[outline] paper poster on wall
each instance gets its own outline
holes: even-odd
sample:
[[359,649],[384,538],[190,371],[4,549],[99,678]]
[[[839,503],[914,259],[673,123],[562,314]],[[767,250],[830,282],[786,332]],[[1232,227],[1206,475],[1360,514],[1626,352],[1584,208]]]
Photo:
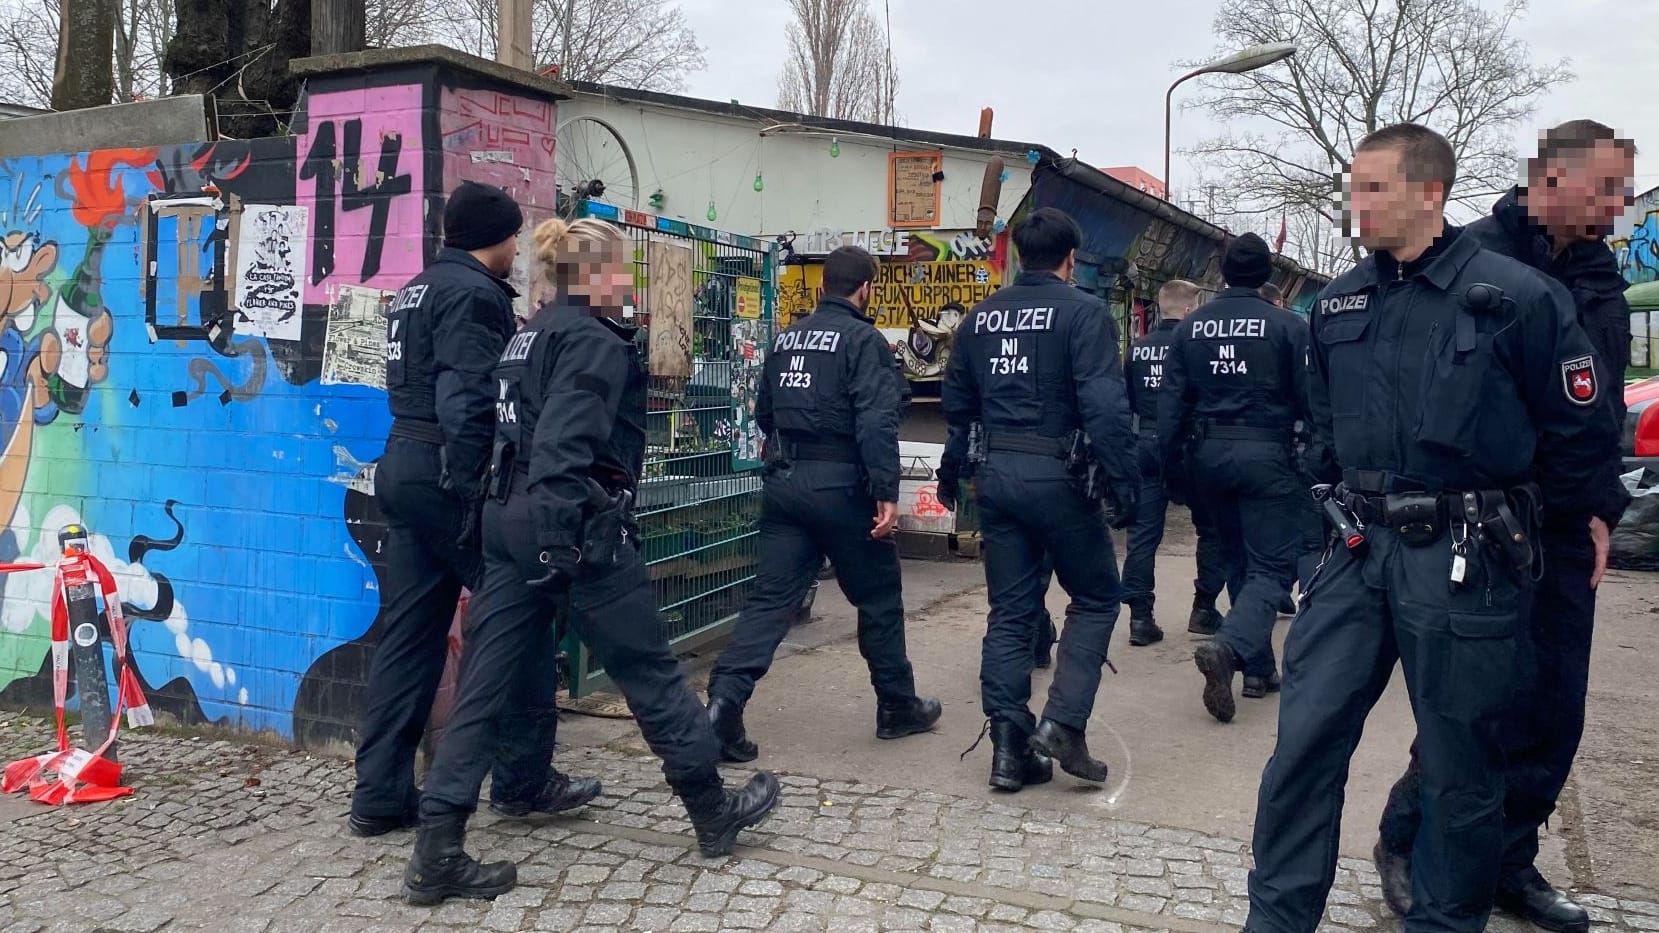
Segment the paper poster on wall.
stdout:
[[387,315],[396,292],[362,286],[340,285],[333,290],[328,312],[321,383],[325,385],[354,384],[385,390],[385,332]]
[[308,212],[305,206],[250,204],[243,207],[236,244],[234,304],[237,313],[235,328],[239,334],[286,340],[300,340],[303,314],[303,291],[307,265]]
[[649,338],[649,370],[652,377],[689,378],[692,370],[693,330],[693,254],[690,248],[669,242],[652,242],[649,246],[649,275],[648,308],[650,315]]
[[760,279],[750,277],[737,277],[734,281],[735,303],[735,317],[752,320],[761,317],[762,292]]
[[734,410],[733,449],[733,469],[739,471],[760,467],[762,435],[755,418],[755,408],[771,333],[770,322],[762,319],[741,319],[733,322],[733,344],[731,392]]

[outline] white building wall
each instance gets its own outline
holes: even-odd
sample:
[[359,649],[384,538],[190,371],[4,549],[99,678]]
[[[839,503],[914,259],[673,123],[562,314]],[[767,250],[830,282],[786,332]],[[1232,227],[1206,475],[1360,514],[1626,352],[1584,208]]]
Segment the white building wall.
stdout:
[[[659,187],[666,197],[660,215],[747,235],[770,236],[792,231],[805,235],[815,230],[846,232],[887,229],[888,154],[894,151],[921,151],[935,148],[860,137],[839,136],[839,157],[831,157],[832,136],[786,131],[760,136],[767,119],[744,121],[722,115],[580,95],[560,104],[560,123],[582,115],[602,118],[613,125],[635,158],[640,183],[639,204],[630,206],[651,211],[646,199]],[[975,226],[981,183],[990,154],[944,148],[939,220],[933,229],[963,229]],[[1009,176],[1002,186],[998,215],[1006,221],[1030,188],[1030,167],[1021,155],[1002,155]],[[764,180],[762,192],[753,190],[757,172]],[[711,224],[706,215],[712,200],[717,217]]]

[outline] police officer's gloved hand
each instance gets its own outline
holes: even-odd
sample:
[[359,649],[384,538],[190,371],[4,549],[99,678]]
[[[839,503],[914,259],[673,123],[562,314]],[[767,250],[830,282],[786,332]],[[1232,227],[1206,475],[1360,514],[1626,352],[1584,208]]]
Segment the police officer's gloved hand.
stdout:
[[936,488],[935,497],[946,509],[952,512],[956,511],[958,504],[959,477],[955,472],[940,468],[936,473]]
[[1130,479],[1114,479],[1108,485],[1107,504],[1107,516],[1110,527],[1123,530],[1133,524],[1139,504],[1139,484]]
[[556,593],[568,589],[572,582],[582,554],[576,547],[556,547],[544,548],[539,555],[540,564],[545,570],[544,576],[526,581],[527,585],[533,588]]

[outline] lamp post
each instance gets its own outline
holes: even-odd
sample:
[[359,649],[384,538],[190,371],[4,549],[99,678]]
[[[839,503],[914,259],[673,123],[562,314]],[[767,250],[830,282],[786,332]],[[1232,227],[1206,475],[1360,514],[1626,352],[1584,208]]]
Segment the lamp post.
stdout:
[[1296,54],[1298,48],[1292,43],[1274,43],[1254,46],[1225,57],[1200,66],[1184,75],[1172,84],[1166,94],[1166,109],[1164,155],[1164,167],[1165,201],[1172,195],[1172,181],[1170,174],[1171,108],[1174,90],[1183,83],[1197,76],[1214,73],[1240,74],[1256,70],[1290,57]]

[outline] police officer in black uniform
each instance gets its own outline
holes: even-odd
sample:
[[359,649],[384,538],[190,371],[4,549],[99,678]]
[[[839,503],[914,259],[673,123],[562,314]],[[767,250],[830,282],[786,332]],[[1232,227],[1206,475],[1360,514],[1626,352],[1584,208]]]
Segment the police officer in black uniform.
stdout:
[[1162,451],[1158,441],[1158,400],[1163,383],[1166,359],[1177,325],[1196,307],[1200,292],[1195,284],[1179,279],[1163,284],[1158,293],[1159,322],[1146,334],[1132,342],[1124,367],[1127,392],[1138,442],[1137,453],[1140,480],[1139,499],[1135,519],[1127,533],[1127,548],[1122,574],[1124,601],[1130,610],[1130,646],[1145,646],[1161,641],[1165,635],[1154,619],[1156,556],[1164,535],[1169,490],[1165,487]]
[[[1598,571],[1598,547],[1590,521],[1596,516],[1611,530],[1629,502],[1615,457],[1606,460],[1597,486],[1605,491],[1589,512],[1552,512],[1542,527],[1544,561],[1535,591],[1527,681],[1505,728],[1504,860],[1497,905],[1556,933],[1585,933],[1591,921],[1587,911],[1553,888],[1537,870],[1538,827],[1550,816],[1570,770],[1583,730]],[[1629,307],[1624,298],[1625,282],[1604,239],[1624,211],[1636,147],[1603,124],[1578,119],[1546,131],[1537,158],[1529,160],[1528,184],[1506,193],[1487,216],[1466,227],[1463,234],[1560,282],[1572,294],[1580,323],[1594,345],[1598,372],[1605,380],[1604,398],[1621,426],[1624,418],[1621,388],[1630,347]],[[1406,773],[1394,787],[1384,813],[1375,856],[1389,905],[1402,914],[1410,909],[1410,855],[1422,817],[1420,770],[1415,747]]]
[[1189,431],[1198,440],[1191,453],[1195,475],[1191,495],[1202,500],[1228,550],[1245,555],[1246,579],[1216,635],[1195,650],[1195,662],[1205,677],[1204,706],[1219,721],[1230,722],[1234,716],[1233,673],[1245,672],[1244,696],[1258,698],[1278,688],[1278,680],[1271,639],[1277,610],[1295,579],[1300,531],[1294,522],[1304,490],[1292,467],[1293,424],[1306,413],[1306,324],[1294,315],[1263,300],[1257,290],[1271,274],[1271,253],[1262,238],[1247,232],[1226,247],[1222,268],[1227,287],[1177,327],[1164,368],[1164,386],[1159,397],[1159,436],[1175,439],[1165,445],[1165,459],[1174,460]]
[[[445,245],[434,262],[397,294],[387,328],[387,395],[394,423],[375,473],[376,496],[387,523],[385,633],[372,659],[356,758],[357,781],[348,822],[354,835],[371,836],[415,825],[417,801],[412,765],[447,658],[447,639],[462,586],[476,592],[482,570],[477,521],[495,411],[491,371],[514,329],[513,289],[505,279],[516,256],[523,217],[517,205],[500,188],[466,181],[453,191],[444,208]],[[550,769],[557,718],[553,676],[525,685],[500,735],[501,753],[492,784],[492,806],[511,815],[578,808],[600,792],[597,780],[568,778]],[[549,642],[542,647],[542,662],[550,666],[556,648]]]
[[[1009,792],[1050,779],[1052,758],[1067,772],[1086,781],[1104,782],[1107,766],[1090,755],[1085,736],[1123,593],[1100,499],[1108,499],[1120,528],[1133,517],[1138,483],[1115,324],[1100,299],[1067,285],[1082,235],[1074,220],[1054,208],[1033,211],[1012,235],[1024,270],[1015,281],[977,306],[960,326],[941,395],[950,433],[940,471],[940,487],[953,486],[967,463],[976,421],[983,433],[983,462],[975,465],[990,610],[981,666],[982,701],[994,747],[990,785]],[[1040,570],[1045,550],[1072,602],[1061,638],[1047,707],[1040,725],[1028,708],[1034,628],[1043,617]]]
[[766,435],[764,495],[760,532],[760,560],[753,594],[710,675],[708,712],[726,761],[751,761],[759,747],[747,737],[741,714],[788,630],[791,612],[814,579],[823,555],[833,564],[837,583],[858,612],[858,640],[876,696],[877,737],[894,739],[930,730],[942,715],[938,700],[918,697],[906,650],[900,562],[895,541],[899,479],[898,424],[908,387],[885,338],[865,314],[878,267],[868,251],[849,246],[830,252],[823,265],[823,298],[813,313],[779,333],[766,360],[756,406],[757,423]]
[[534,650],[568,600],[569,623],[622,692],[648,744],[662,760],[665,777],[686,808],[704,856],[728,855],[740,830],[762,820],[778,802],[779,784],[771,774],[760,772],[739,792],[726,791],[719,776],[716,739],[667,642],[629,506],[644,464],[647,387],[632,328],[623,324],[621,308],[634,283],[625,238],[618,228],[592,218],[575,221],[546,220],[535,230],[536,252],[542,275],[558,291],[506,345],[493,372],[495,431],[484,517],[484,579],[474,599],[455,712],[441,740],[420,805],[420,825],[404,888],[412,902],[431,905],[449,897],[493,898],[514,886],[517,871],[511,862],[479,863],[464,852],[465,828],[489,762],[484,750],[496,720],[512,711],[513,698],[500,687],[528,675],[555,680],[552,668],[534,669]]
[[[1301,530],[1301,544],[1296,562],[1296,581],[1301,591],[1305,592],[1322,557],[1327,535],[1323,516],[1311,497],[1304,497],[1298,515],[1298,526]],[[1299,468],[1303,466],[1309,451],[1308,446],[1310,439],[1305,421],[1299,421],[1296,426],[1294,445]],[[1289,310],[1280,287],[1270,282],[1259,288],[1260,295],[1275,306]],[[1281,615],[1294,615],[1296,605],[1288,595],[1278,608]],[[1304,475],[1303,479],[1311,480],[1309,484],[1315,484],[1318,480]]]
[[1407,933],[1482,931],[1490,914],[1503,846],[1503,713],[1514,691],[1537,561],[1537,502],[1546,513],[1581,514],[1592,508],[1596,476],[1614,452],[1617,436],[1591,348],[1564,290],[1444,222],[1443,207],[1456,177],[1453,150],[1443,137],[1419,125],[1401,124],[1372,133],[1358,145],[1347,179],[1360,242],[1373,252],[1325,289],[1313,308],[1310,383],[1314,444],[1333,451],[1342,481],[1327,509],[1345,527],[1320,568],[1289,633],[1276,749],[1263,774],[1255,823],[1248,930],[1258,933],[1306,933],[1320,924],[1335,869],[1345,778],[1369,711],[1402,663],[1421,748],[1423,821],[1412,855],[1413,904],[1403,923]]

